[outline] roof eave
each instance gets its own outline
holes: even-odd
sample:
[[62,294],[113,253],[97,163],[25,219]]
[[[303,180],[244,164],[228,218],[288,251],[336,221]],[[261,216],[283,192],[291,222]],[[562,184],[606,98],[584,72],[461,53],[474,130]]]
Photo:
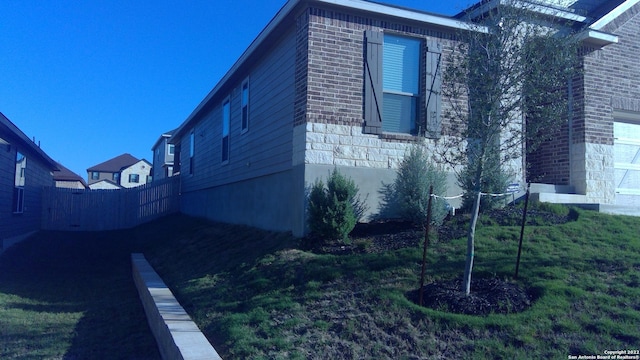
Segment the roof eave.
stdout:
[[163,133],[154,144],[151,149],[151,151],[153,151],[160,145],[162,141],[166,139],[170,139],[172,135],[168,133]]
[[617,35],[607,33],[593,29],[589,28],[577,34],[578,40],[582,42],[587,45],[591,45],[596,47],[601,48],[608,45],[614,44],[619,42],[619,39]]
[[474,6],[455,16],[474,19],[492,10],[501,5],[523,8],[540,14],[561,20],[582,23],[586,22],[588,18],[567,10],[560,8],[524,0],[491,0],[474,8]]
[[420,22],[454,30],[488,32],[488,28],[484,26],[475,24],[457,19],[425,13],[359,0],[289,0],[278,12],[275,16],[259,34],[234,64],[216,85],[198,105],[181,125],[175,131],[169,143],[176,144],[189,127],[191,123],[211,100],[239,69],[255,52],[301,3],[324,4],[360,11],[368,12],[383,16],[400,18],[406,20]]
[[[6,116],[0,112],[0,126],[5,127],[10,134],[11,137],[16,139],[37,156],[47,165],[48,165],[50,170],[56,171],[60,169],[59,168],[56,162],[45,152],[37,145],[33,141],[29,139],[25,133],[20,129],[10,120]],[[3,139],[2,143],[7,146],[11,146],[11,143]]]
[[599,19],[592,24],[591,24],[590,28],[594,30],[600,30],[610,23],[612,21],[635,5],[640,2],[640,0],[627,0]]

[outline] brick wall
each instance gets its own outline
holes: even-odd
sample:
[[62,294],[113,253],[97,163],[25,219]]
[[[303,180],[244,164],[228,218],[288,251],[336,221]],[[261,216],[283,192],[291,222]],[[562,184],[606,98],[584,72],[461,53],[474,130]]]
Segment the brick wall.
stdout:
[[603,30],[619,36],[619,42],[600,49],[584,49],[585,54],[582,60],[582,74],[574,82],[573,114],[571,128],[564,126],[558,136],[543,145],[534,155],[529,157],[530,180],[558,184],[570,184],[575,186],[577,191],[586,194],[591,202],[611,203],[615,195],[615,185],[613,179],[613,146],[614,142],[613,123],[613,111],[618,110],[634,111],[634,99],[640,98],[640,63],[637,58],[640,47],[640,3],[636,5],[607,25]]
[[[319,8],[309,8],[297,18],[296,97],[294,139],[294,165],[301,162],[345,166],[384,168],[393,168],[401,159],[408,144],[425,141],[423,137],[399,134],[368,135],[363,133],[364,52],[366,30],[386,31],[434,41],[443,44],[442,69],[446,66],[448,56],[456,44],[454,34],[430,29],[365,17]],[[421,89],[426,88],[426,76],[422,71]],[[443,98],[443,115],[450,103]],[[427,98],[423,96],[419,108],[424,109]],[[452,129],[446,121],[443,116],[443,129]],[[422,112],[420,122],[424,122],[424,112]],[[384,149],[384,156],[379,152]]]

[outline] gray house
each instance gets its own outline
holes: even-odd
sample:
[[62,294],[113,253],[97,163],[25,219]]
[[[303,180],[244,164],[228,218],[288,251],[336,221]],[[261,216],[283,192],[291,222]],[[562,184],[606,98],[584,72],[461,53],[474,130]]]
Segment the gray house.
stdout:
[[173,176],[174,172],[175,144],[171,144],[169,141],[175,130],[174,130],[162,134],[151,149],[153,153],[152,176],[153,181]]
[[[368,199],[371,214],[379,212],[381,185],[393,182],[397,166],[412,143],[433,144],[446,124],[441,115],[452,99],[442,99],[440,93],[441,69],[448,66],[447,54],[457,45],[456,33],[469,30],[469,25],[456,17],[448,17],[360,0],[289,0],[227,73],[176,131],[170,141],[175,147],[181,182],[181,211],[188,214],[275,230],[288,230],[297,235],[304,235],[306,195],[309,185],[335,168],[355,180]],[[585,78],[574,86],[573,118],[566,134],[562,134],[529,160],[537,177],[551,184],[561,184],[580,194],[586,202],[615,203],[615,182],[606,175],[615,168],[613,118],[627,117],[620,123],[636,125],[639,69],[630,65],[636,76],[609,75],[611,86],[621,87],[614,96],[598,81],[604,70],[598,64],[609,51],[616,53],[606,57],[612,62],[632,60],[631,54],[638,43],[638,1],[588,1],[569,2],[565,8],[540,5],[539,10],[589,28],[581,34],[584,45],[589,51],[585,58]],[[631,176],[623,176],[622,184],[638,191],[640,185]],[[489,11],[498,1],[485,1],[475,11]],[[567,175],[553,175],[561,166],[568,167]],[[594,96],[610,96],[596,105],[592,101]],[[525,181],[524,163],[516,180]],[[624,169],[634,171],[636,159]],[[548,155],[558,163],[549,165]],[[451,185],[451,194],[459,191]],[[487,31],[476,26],[473,31]]]
[[42,188],[55,186],[53,172],[58,170],[56,163],[4,115],[0,112],[0,250],[33,234],[41,228],[42,208]]

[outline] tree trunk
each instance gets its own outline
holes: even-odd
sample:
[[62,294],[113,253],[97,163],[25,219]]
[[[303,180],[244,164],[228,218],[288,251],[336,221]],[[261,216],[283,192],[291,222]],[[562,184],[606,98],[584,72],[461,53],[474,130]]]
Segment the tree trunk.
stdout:
[[470,295],[471,279],[471,275],[473,266],[474,256],[475,229],[479,213],[480,202],[481,196],[481,192],[477,190],[476,198],[474,204],[468,235],[467,248],[467,253],[464,276],[463,281],[463,291],[465,291],[466,295]]

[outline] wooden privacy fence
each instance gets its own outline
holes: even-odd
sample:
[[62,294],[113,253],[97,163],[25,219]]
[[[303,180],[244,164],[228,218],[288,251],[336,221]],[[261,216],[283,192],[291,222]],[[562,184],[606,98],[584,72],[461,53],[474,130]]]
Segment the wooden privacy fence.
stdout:
[[179,212],[179,176],[156,181],[140,187],[115,190],[89,190],[67,189],[50,187],[43,190],[43,203],[42,230],[83,231],[99,231],[123,229],[130,228],[168,214]]

